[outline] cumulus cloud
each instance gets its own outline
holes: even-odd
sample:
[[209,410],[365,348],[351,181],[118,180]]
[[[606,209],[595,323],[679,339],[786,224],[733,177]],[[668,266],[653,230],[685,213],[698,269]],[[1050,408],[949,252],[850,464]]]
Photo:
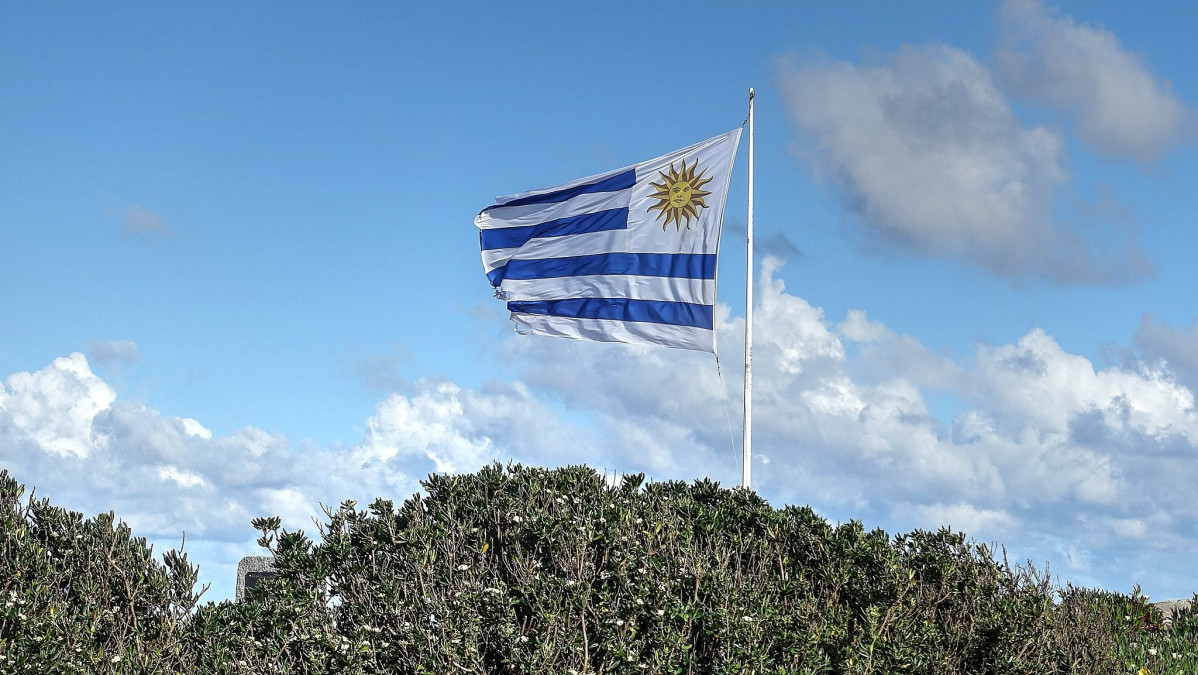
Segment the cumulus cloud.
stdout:
[[443,380],[420,380],[404,394],[391,394],[376,406],[360,445],[333,448],[294,447],[284,436],[249,427],[218,437],[196,419],[166,416],[154,409],[124,401],[91,368],[83,353],[59,358],[41,370],[11,374],[0,386],[0,466],[60,505],[90,513],[113,510],[137,532],[164,546],[177,546],[183,533],[204,570],[204,581],[215,582],[217,598],[232,590],[233,571],[240,556],[257,553],[249,523],[255,516],[280,515],[290,529],[309,529],[321,506],[352,498],[365,503],[379,496],[400,501],[419,489],[419,481],[431,472],[473,471],[492,461],[516,460],[550,465],[574,452],[580,461],[601,461],[591,442],[530,395],[523,385],[490,384],[473,391]]
[[1017,520],[1008,512],[996,509],[980,509],[968,503],[959,502],[952,504],[935,503],[927,504],[899,505],[895,511],[911,521],[924,523],[927,528],[946,527],[966,533],[986,532],[996,536],[1004,537],[1017,534],[1013,529]]
[[1065,111],[1074,117],[1080,138],[1107,155],[1147,161],[1159,157],[1180,142],[1189,139],[1193,131],[1192,110],[1175,95],[1170,84],[1153,73],[1143,56],[1126,50],[1112,32],[1097,26],[1077,24],[1071,16],[1058,16],[1055,11],[1048,10],[1037,0],[1007,0],[1000,9],[1001,46],[996,56],[1002,81],[1022,98]]
[[7,378],[6,387],[0,387],[0,412],[4,417],[0,428],[8,431],[15,441],[36,445],[39,450],[54,456],[87,457],[93,446],[93,425],[97,415],[110,407],[116,398],[115,392],[91,371],[84,356],[78,353],[55,359],[49,367],[34,373],[16,373]]
[[1062,140],[1043,127],[1025,128],[1018,123],[985,67],[965,52],[943,45],[903,48],[889,65],[855,66],[846,62],[822,61],[783,65],[777,78],[793,124],[813,141],[806,154],[823,174],[837,182],[868,225],[890,239],[925,253],[945,257],[969,257],[995,272],[1010,273],[1033,263],[1052,233],[1047,221],[1052,202],[1052,188],[1064,180]]
[[[755,361],[755,488],[776,504],[808,504],[835,520],[857,519],[894,531],[951,526],[985,542],[1005,543],[1016,558],[1051,562],[1063,580],[1126,591],[1137,582],[1157,596],[1189,594],[1198,510],[1189,496],[1198,473],[1198,418],[1192,388],[1182,382],[1166,348],[1119,366],[1097,367],[1085,357],[1067,352],[1048,334],[1036,329],[1011,344],[981,345],[968,359],[952,360],[856,310],[837,320],[788,290],[777,274],[781,261],[768,258],[759,281]],[[0,465],[60,504],[91,513],[112,508],[141,533],[172,546],[184,530],[208,581],[217,581],[217,597],[230,592],[237,558],[256,552],[248,524],[254,516],[280,514],[290,528],[308,528],[321,503],[407,497],[431,471],[472,471],[493,460],[551,466],[582,463],[614,472],[644,471],[657,479],[713,478],[732,485],[739,480],[739,410],[743,321],[720,306],[717,314],[723,378],[707,354],[516,336],[502,346],[519,377],[471,388],[443,379],[419,379],[379,401],[357,445],[295,448],[285,437],[250,427],[219,437],[195,419],[174,417],[119,399],[80,353],[62,357],[37,372],[12,374],[0,388]],[[931,391],[957,399],[960,413],[937,413],[927,401]],[[1198,341],[1177,330],[1182,346]]]
[[[783,355],[790,335],[825,335],[806,351],[823,361],[810,363],[820,376],[804,379],[803,368],[760,367],[757,382],[772,395],[755,401],[759,421],[755,439],[769,447],[770,471],[762,477],[761,489],[790,501],[817,501],[825,511],[846,517],[875,518],[895,528],[953,526],[985,541],[996,540],[1016,546],[1021,554],[1066,567],[1056,571],[1069,580],[1126,589],[1150,575],[1159,581],[1184,578],[1185,559],[1198,551],[1198,542],[1186,537],[1198,515],[1184,487],[1197,479],[1198,425],[1193,390],[1181,384],[1166,360],[1097,369],[1087,358],[1066,352],[1045,332],[1035,329],[1011,345],[981,345],[969,361],[955,362],[933,353],[909,336],[898,335],[856,310],[836,327],[779,287],[778,280],[763,279],[762,305],[774,304],[775,346],[756,344],[755,353]],[[925,394],[932,390],[946,391],[963,402],[963,412],[947,420],[930,414]],[[1171,541],[1170,546],[1151,550],[1133,542],[1146,538]],[[1188,594],[1191,589],[1178,583],[1165,593]]]
[[1152,270],[1127,232],[1098,248],[1080,231],[1054,223],[1055,192],[1068,178],[1064,139],[1051,128],[1021,124],[988,69],[969,54],[946,45],[903,46],[888,63],[860,66],[828,59],[781,63],[776,79],[792,123],[802,139],[796,151],[810,162],[816,176],[835,184],[864,227],[868,246],[969,262],[996,274],[1017,278],[1035,277],[1064,282],[1119,282],[1145,275]]
[[[1012,344],[980,345],[970,359],[952,360],[854,310],[838,324],[809,302],[788,292],[776,272],[781,262],[771,259],[762,267],[755,349],[755,487],[777,503],[808,503],[834,519],[858,518],[896,530],[947,525],[981,539],[1012,545],[1012,555],[1050,563],[1065,580],[1126,590],[1134,583],[1157,585],[1158,594],[1188,594],[1184,576],[1198,543],[1186,535],[1198,515],[1185,488],[1198,474],[1188,468],[1198,452],[1198,424],[1191,390],[1179,383],[1167,364],[1138,363],[1099,369],[1085,357],[1065,351],[1051,336],[1036,328]],[[621,466],[666,478],[719,477],[727,483],[736,482],[736,447],[730,447],[722,406],[738,411],[742,321],[720,313],[719,338],[725,358],[723,388],[711,375],[711,366],[665,350],[640,350],[543,338],[511,342],[516,362],[534,363],[523,376],[541,398],[556,397],[594,413],[609,439],[638,451],[620,457]],[[929,391],[953,397],[963,409],[952,417],[940,417],[928,406]]]

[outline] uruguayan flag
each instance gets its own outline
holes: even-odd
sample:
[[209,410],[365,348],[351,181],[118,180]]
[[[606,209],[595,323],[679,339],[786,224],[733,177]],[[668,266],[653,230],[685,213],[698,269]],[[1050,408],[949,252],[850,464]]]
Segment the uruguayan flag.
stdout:
[[725,200],[740,133],[738,129],[653,160],[554,187],[502,197],[477,216],[484,267],[489,280],[506,303],[518,332],[603,341],[650,344],[714,352],[714,309],[716,294],[716,264]]

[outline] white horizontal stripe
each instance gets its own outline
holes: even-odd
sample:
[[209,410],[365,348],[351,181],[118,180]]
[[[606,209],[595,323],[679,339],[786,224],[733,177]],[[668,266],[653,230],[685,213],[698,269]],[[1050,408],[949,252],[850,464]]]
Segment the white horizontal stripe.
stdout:
[[505,249],[482,250],[482,260],[484,265],[485,273],[489,273],[495,269],[506,264],[520,248],[507,248]]
[[628,207],[630,199],[631,189],[626,189],[618,192],[586,193],[563,202],[496,208],[480,213],[475,220],[475,225],[481,229],[491,229],[529,226],[560,219],[599,211]]
[[532,239],[519,248],[511,258],[517,260],[533,260],[599,254],[626,252],[627,231],[615,230],[536,239]]
[[584,319],[535,315],[512,312],[511,319],[515,324],[516,331],[521,334],[534,334],[597,341],[660,345],[691,350],[714,352],[714,331],[693,327],[645,322],[628,322],[604,319]]
[[627,231],[615,230],[557,237],[549,237],[530,240],[521,247],[513,248],[486,250],[482,251],[483,267],[487,273],[505,264],[510,260],[534,260],[620,252],[626,252]]
[[499,288],[507,294],[507,301],[532,301],[577,298],[625,298],[639,300],[653,300],[714,305],[716,285],[714,280],[624,275],[590,275],[582,276],[524,280],[504,280]]

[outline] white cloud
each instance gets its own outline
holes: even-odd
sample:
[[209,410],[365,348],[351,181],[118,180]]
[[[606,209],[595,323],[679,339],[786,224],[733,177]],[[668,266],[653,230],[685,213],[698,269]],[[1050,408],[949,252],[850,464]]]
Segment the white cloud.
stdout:
[[863,342],[870,343],[877,342],[889,336],[889,332],[883,324],[870,321],[863,310],[849,310],[846,320],[837,327],[838,332],[847,339],[854,342]]
[[[230,577],[204,580],[213,581],[218,595],[229,593],[237,557],[257,553],[250,519],[262,515],[282,515],[286,528],[309,529],[321,506],[355,498],[363,504],[378,497],[401,501],[419,488],[418,480],[433,471],[471,471],[493,461],[510,459],[547,465],[573,453],[590,460],[593,446],[552,410],[534,399],[523,385],[486,384],[481,390],[465,390],[449,381],[420,380],[407,395],[389,395],[367,421],[363,443],[351,447],[293,447],[285,437],[249,427],[217,437],[197,420],[162,415],[159,411],[117,399],[115,392],[90,370],[87,359],[80,353],[57,359],[39,372],[13,374],[0,387],[0,464],[54,503],[91,514],[112,509],[138,533],[158,543],[160,547],[177,545],[184,532],[203,569],[224,569]],[[196,549],[213,552],[214,559],[198,559]]]
[[261,497],[263,513],[280,516],[283,521],[290,524],[305,524],[320,516],[317,506],[299,487],[293,487],[263,489]]
[[1129,539],[1134,539],[1138,540],[1143,539],[1150,534],[1147,523],[1140,519],[1132,518],[1111,518],[1106,521],[1113,531],[1120,536]]
[[[1198,473],[1198,425],[1192,391],[1178,382],[1163,359],[1103,368],[1064,350],[1044,331],[1034,330],[1012,344],[979,347],[970,360],[953,361],[855,311],[836,325],[817,307],[787,292],[771,259],[762,271],[755,365],[755,452],[759,458],[754,487],[776,503],[810,504],[834,519],[857,518],[896,532],[947,525],[979,539],[1007,544],[1018,559],[1063,561],[1073,581],[1123,590],[1138,582],[1159,595],[1182,595],[1198,544],[1192,533],[1198,510],[1189,497]],[[548,466],[582,463],[614,472],[645,471],[658,480],[709,477],[734,485],[739,477],[740,337],[744,322],[719,309],[725,380],[718,379],[709,356],[669,350],[514,336],[504,347],[520,381],[469,388],[444,380],[424,379],[380,401],[358,446],[294,447],[284,437],[249,428],[218,437],[195,420],[173,417],[118,399],[79,354],[56,360],[41,371],[11,375],[0,393],[0,464],[56,502],[87,512],[114,509],[140,533],[172,546],[184,530],[205,567],[230,579],[206,577],[229,592],[237,556],[255,553],[248,521],[257,515],[282,515],[290,528],[309,528],[320,504],[406,498],[429,471],[474,471],[487,462],[510,460]],[[937,419],[925,399],[930,389],[958,397],[965,409],[952,419]]]
[[455,472],[467,466],[474,467],[491,454],[491,440],[474,431],[472,421],[463,415],[463,407],[458,386],[448,382],[439,382],[413,399],[394,394],[379,405],[378,412],[368,421],[363,453],[386,463],[397,456],[401,458],[419,457],[431,460],[435,472]]
[[181,418],[180,422],[185,433],[189,435],[209,440],[212,438],[212,432],[197,421],[189,418]]
[[185,471],[173,466],[162,466],[158,468],[157,474],[160,479],[164,481],[172,481],[184,488],[205,486],[209,484],[205,479],[198,475],[189,471]]
[[6,387],[0,387],[0,410],[7,415],[16,433],[26,437],[51,454],[87,457],[93,445],[93,421],[98,413],[108,408],[116,398],[115,392],[90,370],[86,358],[81,354],[76,353],[69,356],[55,359],[49,367],[35,373],[16,373],[7,378]]
[[1063,282],[1122,282],[1152,271],[1128,232],[1118,231],[1101,243],[1085,233],[1054,223],[1055,193],[1068,180],[1064,139],[1044,126],[1022,125],[986,67],[969,54],[946,45],[903,46],[888,63],[863,66],[828,59],[781,63],[776,79],[792,123],[802,140],[795,150],[810,163],[817,177],[836,185],[848,207],[858,215],[869,247],[887,251],[902,249],[924,255],[968,262],[995,274],[1017,278],[1036,277]]
[[[401,500],[418,488],[418,481],[431,471],[472,471],[489,462],[510,460],[549,465],[579,461],[614,470],[625,467],[640,451],[636,446],[608,454],[591,434],[599,425],[634,438],[642,427],[600,424],[589,429],[585,419],[572,419],[538,400],[524,384],[490,383],[474,390],[441,380],[420,380],[405,394],[393,394],[381,401],[368,421],[361,445],[330,448],[296,448],[281,436],[250,427],[218,437],[196,420],[166,416],[153,409],[119,400],[111,388],[92,373],[83,354],[71,354],[38,371],[11,375],[0,390],[0,463],[47,496],[87,512],[114,509],[143,535],[161,539],[177,538],[184,530],[192,541],[244,542],[253,534],[247,526],[252,517],[276,512],[289,518],[289,527],[306,527],[319,502],[337,503],[350,497],[365,501],[380,496]],[[648,369],[641,386],[646,389],[655,372],[666,373],[668,360],[652,354],[657,370]],[[655,436],[662,447],[685,453],[665,438]],[[667,402],[683,419],[694,413]],[[686,383],[686,373],[671,373],[674,382]],[[675,433],[685,438],[686,425],[674,423]],[[652,396],[641,403],[656,406],[660,402]],[[716,386],[707,386],[708,397],[718,394]]]
[[1198,417],[1194,414],[1194,393],[1181,385],[1166,371],[1146,368],[1132,369],[1113,367],[1098,372],[1086,358],[1064,352],[1050,336],[1037,328],[1014,344],[980,348],[969,395],[1009,420],[1038,429],[1040,433],[1068,434],[1080,415],[1099,415],[1105,428],[1121,431],[1134,430],[1159,439],[1181,434],[1188,442],[1198,444]]
[[1005,511],[994,509],[980,509],[966,502],[959,502],[952,504],[933,503],[898,506],[896,511],[917,524],[923,529],[934,530],[940,527],[948,527],[967,534],[985,532],[995,536],[1005,537],[1018,534],[1016,529],[1017,519]]
[[1144,57],[1126,50],[1113,33],[1098,26],[1080,25],[1069,16],[1057,16],[1044,8],[1038,0],[1007,0],[1000,9],[1002,45],[997,55],[999,70],[1005,83],[1021,96],[1031,101],[1067,111],[1075,117],[1080,138],[1110,156],[1126,156],[1145,161],[1159,157],[1180,142],[1188,139],[1193,130],[1192,112],[1173,92],[1169,83],[1152,73]]

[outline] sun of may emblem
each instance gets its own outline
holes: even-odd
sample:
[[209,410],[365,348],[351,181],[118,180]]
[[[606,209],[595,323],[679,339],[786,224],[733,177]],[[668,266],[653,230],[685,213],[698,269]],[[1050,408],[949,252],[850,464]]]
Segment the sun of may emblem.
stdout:
[[678,232],[685,221],[686,228],[691,229],[691,219],[699,220],[699,210],[708,206],[703,199],[712,192],[700,189],[714,179],[704,177],[705,169],[696,176],[697,160],[688,168],[684,159],[681,170],[676,169],[672,163],[668,172],[658,171],[664,183],[650,183],[657,191],[649,197],[660,201],[649,207],[649,211],[658,210],[657,220],[664,218],[663,231],[673,222]]

